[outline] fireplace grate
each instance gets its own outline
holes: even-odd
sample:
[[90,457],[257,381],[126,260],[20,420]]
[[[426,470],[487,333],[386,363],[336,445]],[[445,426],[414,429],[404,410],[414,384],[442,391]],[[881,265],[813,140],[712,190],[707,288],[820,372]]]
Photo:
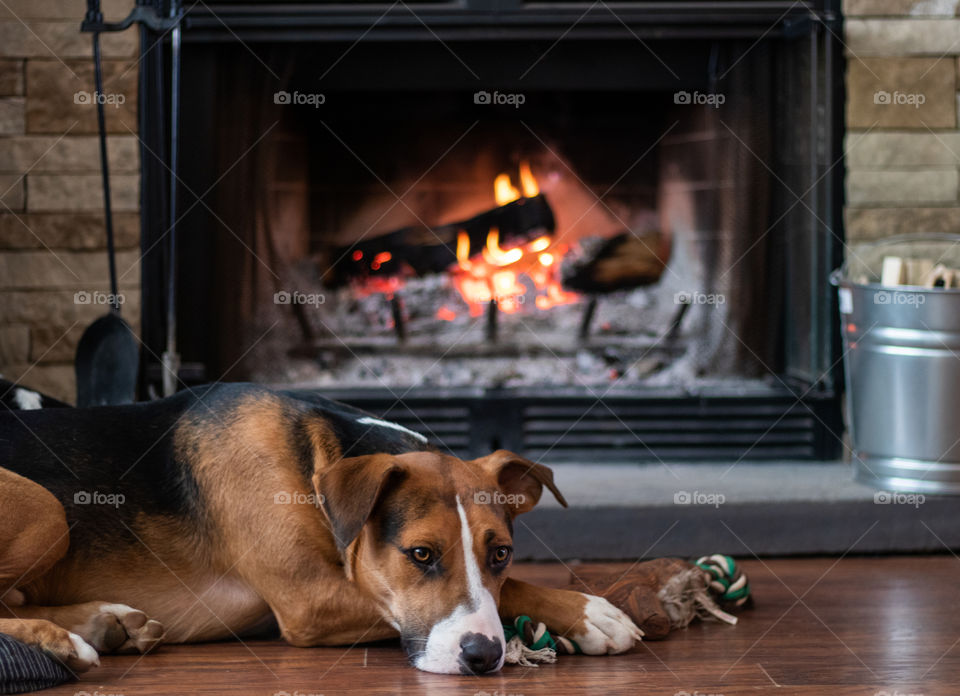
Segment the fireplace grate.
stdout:
[[536,460],[593,463],[609,462],[707,460],[821,460],[839,455],[842,427],[835,395],[823,393],[795,394],[784,387],[763,386],[749,394],[703,393],[693,396],[653,391],[647,394],[609,394],[600,398],[562,389],[549,393],[520,390],[449,390],[397,392],[375,389],[322,391],[325,396],[341,400],[421,433],[460,458],[478,457],[500,447],[510,449]]

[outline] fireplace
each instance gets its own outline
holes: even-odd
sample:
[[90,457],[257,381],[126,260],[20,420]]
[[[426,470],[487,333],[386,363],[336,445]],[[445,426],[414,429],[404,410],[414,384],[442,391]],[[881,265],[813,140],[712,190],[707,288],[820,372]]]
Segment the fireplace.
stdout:
[[[839,452],[838,351],[826,277],[840,244],[836,185],[840,138],[835,9],[831,3],[539,3],[471,1],[416,4],[214,3],[191,7],[185,13],[176,261],[177,335],[184,382],[236,378],[323,392],[419,430],[462,457],[505,447],[536,457],[582,461],[723,458],[829,459]],[[141,68],[144,187],[143,332],[150,353],[163,351],[167,254],[164,43],[147,35]],[[145,371],[145,386],[157,389],[159,365]]]

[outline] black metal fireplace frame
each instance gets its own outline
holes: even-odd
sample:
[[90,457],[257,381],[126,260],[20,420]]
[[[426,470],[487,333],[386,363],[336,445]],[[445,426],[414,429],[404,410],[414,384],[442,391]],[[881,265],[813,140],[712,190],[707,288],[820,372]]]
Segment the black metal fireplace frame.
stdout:
[[[621,2],[599,5],[588,2],[535,3],[518,0],[462,0],[454,2],[332,4],[320,2],[206,2],[184,9],[183,43],[358,41],[478,41],[637,39],[641,40],[809,37],[816,77],[811,122],[816,124],[811,179],[820,179],[810,197],[818,217],[834,231],[818,230],[811,264],[815,278],[809,311],[818,317],[809,356],[788,362],[784,372],[765,386],[742,391],[707,390],[692,394],[680,389],[638,392],[620,389],[602,393],[564,388],[546,390],[412,390],[402,396],[389,390],[332,390],[328,394],[439,437],[458,455],[477,455],[502,445],[537,456],[580,461],[730,459],[830,459],[839,455],[841,435],[839,342],[836,311],[828,289],[827,275],[840,258],[842,228],[841,153],[843,128],[839,0],[814,1]],[[143,390],[157,383],[160,366],[152,357],[161,353],[164,345],[164,234],[169,227],[164,104],[167,80],[164,35],[141,27],[140,116],[142,179],[142,330],[146,351]],[[218,377],[188,364],[180,375],[187,382]],[[169,0],[137,0],[169,14]]]

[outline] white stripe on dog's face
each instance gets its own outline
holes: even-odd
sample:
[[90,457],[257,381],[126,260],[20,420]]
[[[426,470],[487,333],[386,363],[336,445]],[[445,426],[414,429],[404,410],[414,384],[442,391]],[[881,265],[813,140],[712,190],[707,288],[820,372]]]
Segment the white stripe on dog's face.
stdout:
[[424,671],[458,674],[469,671],[463,663],[463,642],[468,639],[478,640],[486,644],[497,643],[500,648],[500,656],[496,666],[484,671],[497,671],[503,666],[505,638],[496,603],[491,594],[484,585],[474,550],[473,535],[463,505],[457,495],[456,506],[461,526],[461,537],[467,583],[468,601],[456,607],[453,612],[434,626],[429,634],[423,654],[416,659],[415,666]]

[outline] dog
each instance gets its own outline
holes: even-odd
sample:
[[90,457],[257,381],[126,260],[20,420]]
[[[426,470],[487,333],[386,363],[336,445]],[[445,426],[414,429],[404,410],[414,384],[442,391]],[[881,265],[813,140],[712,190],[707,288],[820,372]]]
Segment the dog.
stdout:
[[412,665],[428,672],[478,675],[500,670],[506,647],[501,619],[526,614],[574,642],[588,656],[627,652],[643,635],[625,614],[600,597],[531,585],[509,577],[514,519],[536,505],[545,486],[565,506],[549,468],[502,450],[469,462],[450,456],[402,426],[306,392],[271,390],[250,384],[222,383],[182,392],[166,399],[124,406],[0,411],[0,631],[49,652],[78,673],[98,664],[99,653],[149,651],[162,642],[183,643],[243,637],[274,627],[293,646],[333,646],[398,637]]

